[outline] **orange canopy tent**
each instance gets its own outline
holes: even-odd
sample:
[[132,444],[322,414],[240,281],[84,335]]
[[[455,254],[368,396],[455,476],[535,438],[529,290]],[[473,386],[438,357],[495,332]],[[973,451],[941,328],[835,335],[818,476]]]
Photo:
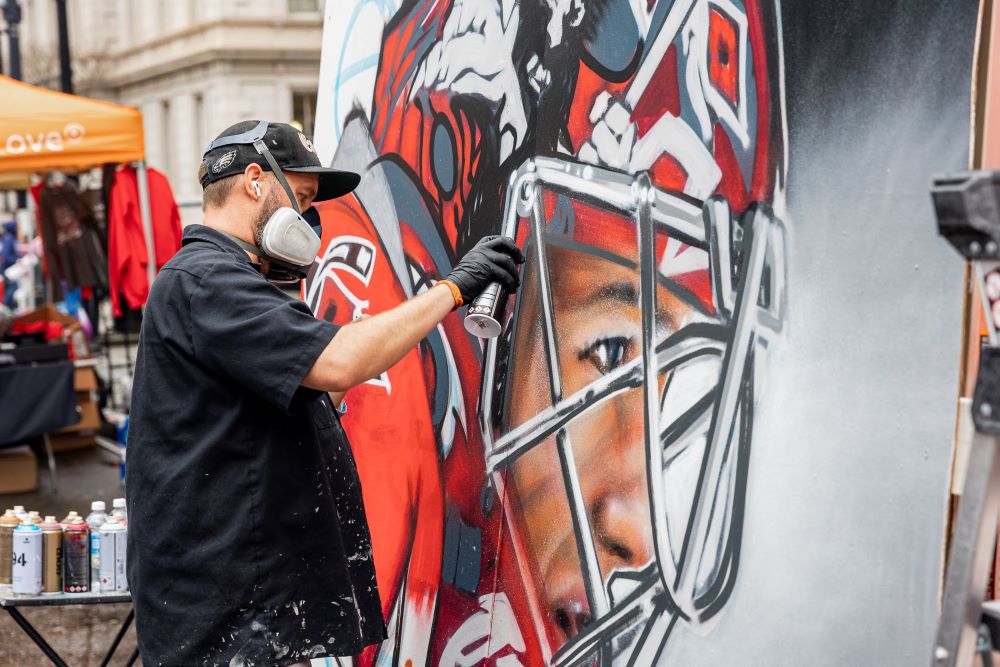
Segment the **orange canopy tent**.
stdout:
[[[140,205],[149,256],[153,257],[148,191],[145,167],[145,154],[142,115],[138,109],[35,87],[0,74],[0,189],[27,188],[30,175],[54,171],[75,172],[108,163],[137,162]],[[149,262],[150,284],[155,274],[154,262]]]
[[107,163],[119,163],[145,160],[142,115],[138,109],[35,87],[4,76],[0,76],[0,158],[0,172],[5,182],[26,181],[31,174],[56,170],[73,172]]

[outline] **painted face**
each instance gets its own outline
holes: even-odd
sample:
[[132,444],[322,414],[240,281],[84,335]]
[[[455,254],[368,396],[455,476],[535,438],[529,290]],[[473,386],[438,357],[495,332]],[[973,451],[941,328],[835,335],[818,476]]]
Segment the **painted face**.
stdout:
[[735,581],[751,428],[755,350],[781,316],[781,225],[763,210],[734,223],[724,202],[700,202],[617,172],[541,156],[521,168],[512,183],[504,231],[522,242],[527,259],[507,336],[487,344],[480,411],[490,474],[501,497],[531,616],[555,664],[648,664],[648,654],[671,631],[670,615],[698,625],[713,617],[726,601]]
[[[649,512],[643,431],[643,392],[640,386],[616,395],[573,421],[564,432],[578,473],[583,504],[589,519],[603,584],[606,589],[612,571],[638,570],[650,563],[654,552]],[[634,256],[608,258],[552,244],[548,246],[548,268],[563,396],[570,396],[640,356],[642,336],[638,265]],[[511,468],[518,517],[536,581],[540,583],[536,604],[545,611],[549,634],[564,642],[588,625],[594,615],[589,605],[578,555],[579,536],[571,514],[555,436],[523,456]],[[515,428],[551,405],[544,335],[541,323],[537,264],[529,258],[521,301],[520,326],[514,341],[511,376],[517,387],[510,401],[509,428]],[[693,318],[694,310],[661,285],[658,289],[656,320],[657,340],[663,340]],[[666,375],[660,377],[661,389]]]

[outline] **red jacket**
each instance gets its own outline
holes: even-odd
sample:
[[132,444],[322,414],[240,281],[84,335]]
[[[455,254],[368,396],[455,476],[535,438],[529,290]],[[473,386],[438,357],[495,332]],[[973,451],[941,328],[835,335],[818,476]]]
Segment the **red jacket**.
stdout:
[[[147,274],[148,256],[140,212],[137,175],[134,168],[127,166],[117,171],[111,192],[108,216],[108,251],[110,292],[115,315],[121,315],[120,299],[122,295],[130,308],[137,309],[144,305],[148,297],[149,285]],[[179,211],[166,176],[151,168],[147,170],[150,195],[150,203],[156,266],[157,271],[179,250],[181,242],[181,224]]]

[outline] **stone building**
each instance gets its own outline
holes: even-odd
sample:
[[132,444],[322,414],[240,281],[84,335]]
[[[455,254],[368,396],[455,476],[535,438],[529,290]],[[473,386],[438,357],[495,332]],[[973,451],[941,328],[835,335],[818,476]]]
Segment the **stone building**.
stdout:
[[[75,0],[67,3],[75,93],[139,107],[143,111],[148,163],[168,175],[186,224],[201,221],[200,188],[195,176],[201,151],[220,130],[241,119],[258,118],[296,123],[311,137],[320,62],[324,0]],[[28,82],[58,89],[57,22],[54,0],[21,0],[23,19],[21,26],[23,77]]]

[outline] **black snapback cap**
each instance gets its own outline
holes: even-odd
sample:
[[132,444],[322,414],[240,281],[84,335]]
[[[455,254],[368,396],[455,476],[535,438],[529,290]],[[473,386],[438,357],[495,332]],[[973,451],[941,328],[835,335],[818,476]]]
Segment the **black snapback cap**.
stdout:
[[304,134],[289,124],[247,120],[234,124],[223,131],[209,146],[203,155],[206,171],[201,183],[203,189],[213,182],[241,173],[251,164],[258,164],[263,170],[272,171],[266,159],[252,144],[257,140],[262,140],[282,171],[296,173],[316,173],[319,177],[318,190],[314,201],[324,201],[350,193],[360,183],[360,176],[355,173],[323,167],[312,143]]

